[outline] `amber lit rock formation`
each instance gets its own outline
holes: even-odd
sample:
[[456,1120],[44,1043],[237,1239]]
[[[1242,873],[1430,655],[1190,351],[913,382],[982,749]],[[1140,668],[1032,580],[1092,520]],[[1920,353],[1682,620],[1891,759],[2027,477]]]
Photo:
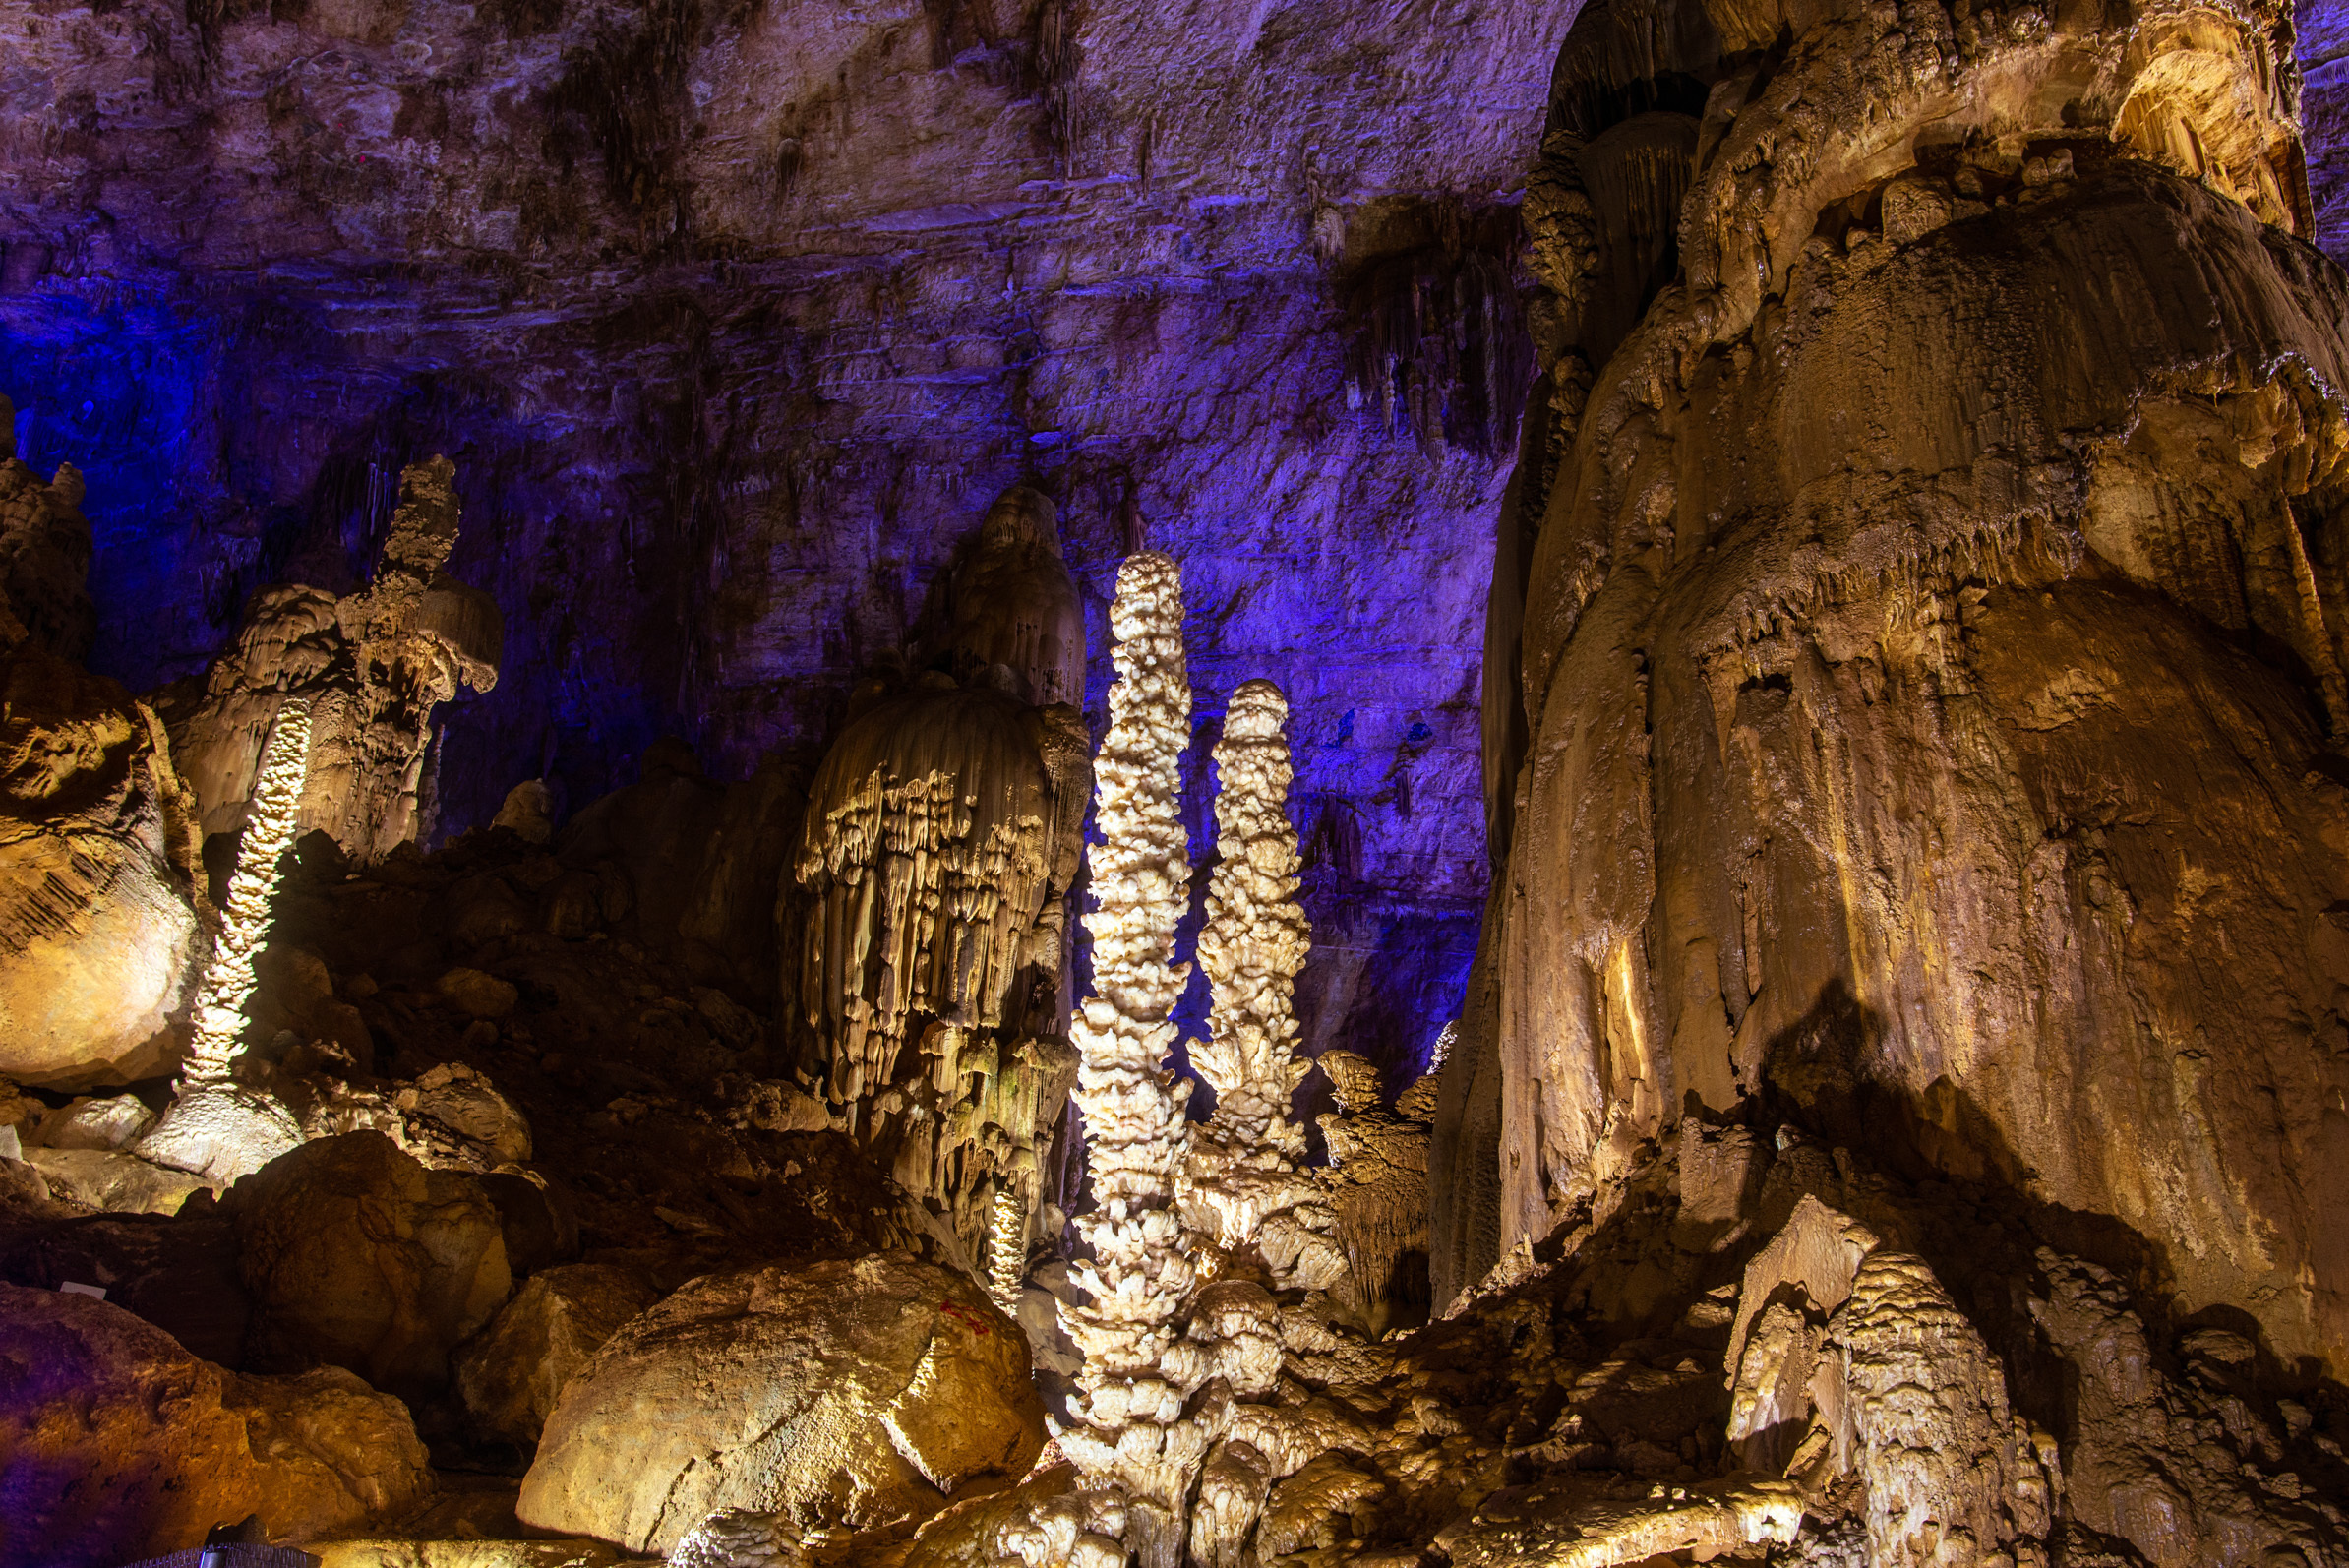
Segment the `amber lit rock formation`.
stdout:
[[1047,1193],[1038,1156],[1063,1110],[1074,1055],[1062,1042],[1067,891],[1077,871],[1078,831],[1091,782],[1082,715],[1083,619],[1048,500],[1016,487],[992,508],[971,552],[952,576],[953,622],[942,662],[891,695],[873,692],[831,748],[812,784],[793,873],[810,907],[798,946],[798,996],[812,1037],[807,1065],[853,1133],[878,1152],[911,1189],[938,1197],[974,1258],[994,1258],[1015,1277],[1024,1268],[1028,1218]]
[[216,938],[196,995],[193,1038],[181,1077],[187,1086],[211,1086],[228,1081],[248,1019],[244,1010],[256,984],[255,958],[269,932],[283,856],[292,843],[297,811],[307,782],[312,732],[310,702],[294,697],[281,706],[271,728],[255,782]]
[[1432,1073],[1404,1089],[1391,1109],[1382,1095],[1377,1066],[1355,1054],[1329,1050],[1317,1061],[1330,1080],[1341,1110],[1318,1117],[1329,1152],[1328,1164],[1318,1173],[1342,1251],[1343,1268],[1334,1281],[1336,1295],[1355,1321],[1374,1335],[1423,1318],[1428,1304],[1421,1294],[1426,1264],[1428,1196],[1427,1168],[1438,1082]]
[[[1647,10],[1585,14],[1552,108],[1591,204],[1533,215],[1544,279],[1570,303],[1600,256],[1642,234],[1683,174],[1600,189],[1586,156],[1640,102],[1692,121],[1673,263],[1648,275],[1652,304],[1617,346],[1575,366],[1593,316],[1568,309],[1546,346],[1545,430],[1532,431],[1503,559],[1524,565],[1523,618],[1496,587],[1496,666],[1522,658],[1522,684],[1492,694],[1488,784],[1510,855],[1448,1094],[1438,1177],[1440,1289],[1450,1293],[1608,1186],[1693,1102],[1722,1112],[1762,1102],[1901,1166],[2010,1183],[2033,1200],[2116,1218],[2162,1251],[2184,1307],[2251,1299],[2279,1350],[2336,1355],[2349,1282],[2318,1220],[2346,1196],[2338,1130],[2314,1109],[2339,1091],[2319,1041],[2338,1029],[2332,905],[2345,874],[2335,814],[2342,415],[2349,325],[2337,271],[2292,237],[2292,85],[2276,12],[2135,12],[2131,28],[2027,6],[1991,16],[1863,11],[1793,25],[1797,48],[1774,75],[1734,66],[1777,15],[1663,8],[1649,50],[1597,46]],[[1704,102],[1666,90],[1692,72],[1718,75]]]
[[428,832],[432,814],[433,710],[464,687],[487,693],[496,683],[503,642],[502,618],[489,596],[454,581],[442,569],[456,540],[459,518],[452,463],[438,457],[403,469],[397,505],[368,587],[346,597],[300,585],[273,585],[255,595],[234,648],[213,663],[199,696],[167,715],[210,834],[235,829],[254,795],[266,736],[282,699],[303,696],[314,708],[312,761],[295,831],[325,830],[352,857],[370,862]]
[[172,1015],[181,1006],[200,927],[191,900],[195,864],[192,803],[173,766],[170,744],[151,709],[81,667],[94,618],[85,580],[90,558],[90,525],[82,513],[83,479],[65,466],[46,485],[16,455],[12,407],[0,397],[0,1076],[69,1090],[165,1071],[177,1044]]
[[192,1039],[173,1106],[139,1147],[144,1158],[224,1182],[251,1173],[300,1142],[300,1128],[284,1108],[267,1093],[239,1087],[232,1079],[249,1020],[246,1009],[257,983],[256,961],[273,918],[272,904],[308,776],[312,731],[310,703],[301,697],[284,702],[273,723],[256,779],[220,922],[195,996]]
[[858,1260],[738,1270],[701,1278],[623,1327],[564,1388],[523,1487],[518,1511],[525,1522],[665,1552],[714,1516],[743,1510],[777,1517],[795,1539],[831,1528],[871,1529],[923,1519],[956,1496],[1013,1480],[1033,1465],[1044,1435],[1023,1337],[966,1277],[877,1254]]

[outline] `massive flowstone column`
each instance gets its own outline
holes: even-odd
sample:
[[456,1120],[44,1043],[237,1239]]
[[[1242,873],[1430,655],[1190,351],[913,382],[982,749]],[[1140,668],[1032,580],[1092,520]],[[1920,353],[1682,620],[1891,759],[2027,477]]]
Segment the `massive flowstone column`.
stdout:
[[1146,1568],[1172,1568],[1180,1544],[1183,1499],[1205,1444],[1205,1434],[1180,1419],[1185,1397],[1198,1383],[1201,1355],[1178,1338],[1179,1319],[1196,1278],[1175,1205],[1175,1177],[1185,1145],[1188,1081],[1174,1081],[1165,1065],[1177,1031],[1172,1015],[1189,969],[1173,961],[1176,928],[1186,906],[1190,868],[1179,811],[1178,759],[1187,740],[1190,701],[1181,636],[1182,608],[1178,569],[1166,555],[1142,551],[1122,564],[1112,619],[1117,679],[1109,694],[1111,725],[1097,758],[1097,824],[1102,838],[1088,853],[1096,908],[1085,919],[1094,943],[1094,988],[1071,1026],[1081,1058],[1076,1100],[1084,1124],[1095,1209],[1076,1222],[1095,1258],[1074,1272],[1090,1298],[1071,1309],[1067,1328],[1086,1357],[1071,1409],[1078,1424],[1060,1435],[1061,1445],[1096,1486],[1117,1486],[1128,1494],[1127,1535]]
[[1295,832],[1285,810],[1293,773],[1285,727],[1289,704],[1274,682],[1254,679],[1235,692],[1216,751],[1218,850],[1197,955],[1212,987],[1209,1039],[1190,1053],[1200,1075],[1217,1093],[1214,1115],[1195,1137],[1183,1183],[1185,1216],[1226,1253],[1259,1255],[1276,1288],[1326,1289],[1344,1270],[1344,1257],[1332,1235],[1335,1223],[1314,1182],[1295,1168],[1305,1149],[1303,1130],[1288,1116],[1291,1095],[1312,1066],[1295,1055],[1294,983],[1310,947],[1309,925],[1296,900],[1299,864]]

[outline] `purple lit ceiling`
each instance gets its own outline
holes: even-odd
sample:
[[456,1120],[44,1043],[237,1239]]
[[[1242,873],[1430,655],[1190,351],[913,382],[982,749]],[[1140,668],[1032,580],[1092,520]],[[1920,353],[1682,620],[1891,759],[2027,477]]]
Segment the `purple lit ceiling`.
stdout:
[[1530,363],[1515,294],[1515,199],[1570,7],[1524,0],[1069,4],[1062,0],[903,0],[900,4],[376,0],[5,0],[0,15],[0,390],[16,400],[23,454],[87,470],[103,626],[94,663],[139,689],[201,669],[263,581],[352,582],[371,555],[400,462],[440,450],[456,459],[468,516],[452,571],[496,594],[508,621],[508,669],[495,693],[447,707],[443,830],[481,823],[512,782],[552,772],[576,804],[626,778],[647,740],[682,732],[721,775],[823,743],[855,679],[905,641],[953,548],[999,489],[1024,476],[1054,495],[1095,623],[1094,706],[1108,678],[1100,625],[1117,557],[1139,536],[1184,561],[1203,752],[1230,688],[1267,674],[1292,693],[1318,951],[1305,983],[1317,1034],[1409,1058],[1455,1008],[1485,878],[1476,755],[1476,674],[1493,522]]

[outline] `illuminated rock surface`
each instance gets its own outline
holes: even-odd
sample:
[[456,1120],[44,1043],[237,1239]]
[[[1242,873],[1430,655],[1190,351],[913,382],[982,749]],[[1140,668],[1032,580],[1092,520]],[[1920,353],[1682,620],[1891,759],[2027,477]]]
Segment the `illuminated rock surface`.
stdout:
[[908,1261],[874,1256],[852,1262],[763,1268],[701,1279],[625,1326],[563,1390],[522,1489],[519,1512],[523,1522],[665,1552],[712,1514],[735,1508],[782,1516],[799,1538],[826,1526],[868,1529],[925,1517],[964,1488],[1008,1485],[1031,1467],[1043,1441],[1043,1411],[1030,1386],[1025,1339],[970,1280]]
[[2349,1559],[2346,1130],[2349,283],[2317,246],[2342,242],[2342,26],[2318,7],[1624,0],[1340,5],[965,0],[889,8],[0,1],[0,1557],[117,1564],[241,1522],[345,1566],[586,1568],[1495,1568],[1703,1561],[2034,1568],[2321,1568]]

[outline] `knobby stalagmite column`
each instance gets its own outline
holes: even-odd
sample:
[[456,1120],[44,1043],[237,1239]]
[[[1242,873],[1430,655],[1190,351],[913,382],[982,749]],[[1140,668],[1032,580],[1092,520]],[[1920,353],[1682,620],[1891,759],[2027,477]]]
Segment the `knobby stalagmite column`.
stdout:
[[1326,1289],[1345,1269],[1333,1219],[1314,1182],[1295,1168],[1306,1147],[1302,1130],[1288,1115],[1292,1093],[1312,1067],[1295,1055],[1294,983],[1310,947],[1309,925],[1296,900],[1300,861],[1286,806],[1293,770],[1284,729],[1289,705],[1276,684],[1254,679],[1235,692],[1216,751],[1219,861],[1211,876],[1207,916],[1197,952],[1211,984],[1210,1039],[1192,1052],[1192,1060],[1217,1097],[1214,1114],[1194,1141],[1182,1187],[1186,1217],[1226,1254],[1257,1254],[1278,1289]]
[[303,1142],[299,1124],[274,1097],[238,1086],[232,1079],[239,1041],[247,1022],[243,1009],[256,985],[255,958],[268,931],[283,857],[293,838],[309,769],[312,731],[310,702],[297,696],[281,703],[261,762],[213,953],[204,970],[194,1010],[194,1034],[175,1101],[137,1151],[152,1161],[226,1183],[257,1169]]
[[1181,1417],[1185,1398],[1200,1382],[1200,1352],[1178,1338],[1178,1324],[1196,1278],[1175,1205],[1175,1176],[1185,1149],[1188,1081],[1175,1082],[1165,1066],[1177,1030],[1172,1015],[1189,969],[1173,961],[1176,928],[1186,906],[1190,868],[1179,811],[1178,757],[1187,740],[1190,701],[1181,636],[1182,609],[1178,569],[1163,554],[1142,551],[1122,564],[1112,619],[1117,679],[1110,693],[1111,725],[1097,761],[1099,842],[1088,854],[1096,909],[1086,918],[1094,945],[1094,987],[1071,1027],[1081,1057],[1076,1099],[1084,1123],[1096,1208],[1076,1224],[1096,1256],[1075,1273],[1090,1299],[1070,1309],[1068,1330],[1086,1357],[1071,1409],[1078,1424],[1060,1434],[1061,1445],[1097,1487],[1117,1487],[1127,1494],[1126,1535],[1146,1568],[1172,1568],[1181,1547],[1183,1503],[1207,1438]]
[[193,1041],[181,1077],[185,1086],[228,1083],[246,1020],[243,1009],[256,985],[255,960],[267,933],[282,858],[294,835],[297,811],[307,778],[312,714],[308,700],[294,697],[280,707],[260,767],[214,948],[203,974],[195,1007]]

